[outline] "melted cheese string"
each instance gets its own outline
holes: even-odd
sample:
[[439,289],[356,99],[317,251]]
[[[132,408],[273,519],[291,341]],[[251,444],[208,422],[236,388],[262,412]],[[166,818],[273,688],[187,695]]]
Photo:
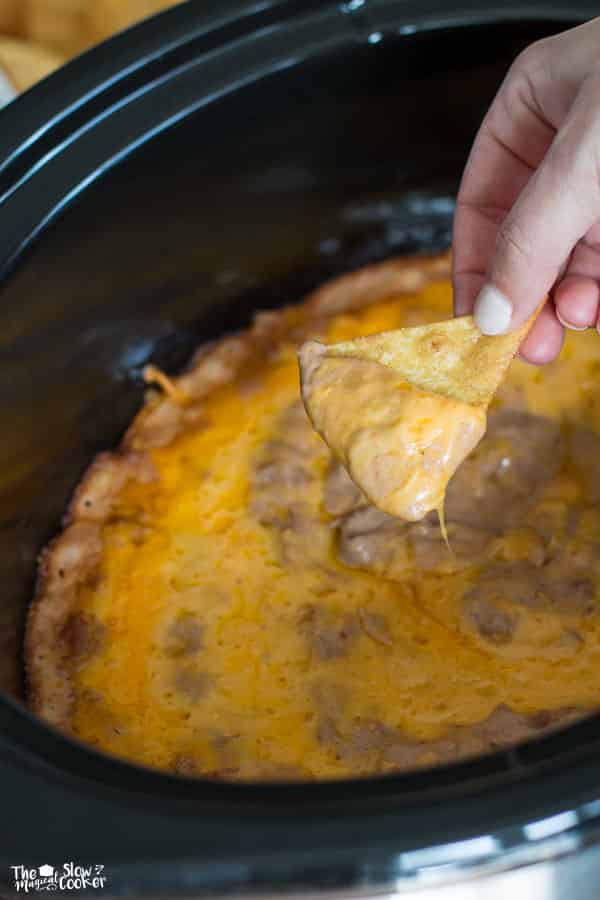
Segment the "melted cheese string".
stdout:
[[444,541],[449,552],[454,558],[454,553],[450,545],[448,535],[445,517],[444,499],[436,510],[438,517],[440,528],[441,533]]

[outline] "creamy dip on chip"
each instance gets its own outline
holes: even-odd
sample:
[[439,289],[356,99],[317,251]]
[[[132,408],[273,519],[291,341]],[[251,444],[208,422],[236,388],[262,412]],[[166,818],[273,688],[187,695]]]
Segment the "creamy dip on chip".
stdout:
[[392,369],[373,361],[349,357],[328,356],[326,345],[314,341],[305,343],[300,352],[303,398],[315,429],[326,438],[328,444],[369,501],[385,512],[412,521],[422,519],[428,511],[442,509],[446,486],[459,465],[474,448],[485,433],[486,417],[484,408],[415,388]]

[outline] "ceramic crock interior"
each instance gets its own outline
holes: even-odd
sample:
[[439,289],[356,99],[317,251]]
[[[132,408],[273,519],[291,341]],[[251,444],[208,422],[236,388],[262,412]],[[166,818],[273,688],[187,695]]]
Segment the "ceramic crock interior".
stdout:
[[540,21],[436,30],[349,47],[346,51],[293,66],[212,104],[152,141],[89,188],[37,240],[0,287],[0,568],[3,588],[0,597],[0,690],[23,699],[21,648],[24,616],[33,591],[37,554],[56,531],[71,491],[95,453],[115,446],[142,399],[141,369],[149,359],[172,372],[183,365],[196,344],[247,324],[255,310],[299,301],[306,291],[333,274],[397,252],[438,249],[449,245],[453,197],[474,132],[508,65],[524,44],[562,25]]

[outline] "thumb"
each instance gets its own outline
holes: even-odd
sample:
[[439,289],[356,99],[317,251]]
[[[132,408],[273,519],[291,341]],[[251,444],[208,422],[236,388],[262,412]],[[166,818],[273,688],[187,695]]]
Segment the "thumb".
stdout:
[[600,217],[600,199],[598,149],[600,145],[600,73],[594,72],[584,82],[566,119],[537,170],[527,183],[499,229],[494,253],[489,265],[486,281],[477,298],[474,309],[476,323],[484,334],[500,334],[520,327],[551,289],[577,243]]

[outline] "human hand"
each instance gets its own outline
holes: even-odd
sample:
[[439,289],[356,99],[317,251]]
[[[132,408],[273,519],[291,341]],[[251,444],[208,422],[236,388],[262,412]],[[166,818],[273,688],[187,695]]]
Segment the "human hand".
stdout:
[[551,296],[521,348],[520,355],[535,364],[547,363],[560,352],[565,326],[577,330],[598,325],[600,291],[600,18],[531,45],[513,63],[478,132],[464,173],[458,197],[453,238],[453,277],[456,315],[471,311],[484,334],[504,333],[521,325],[549,292]]

